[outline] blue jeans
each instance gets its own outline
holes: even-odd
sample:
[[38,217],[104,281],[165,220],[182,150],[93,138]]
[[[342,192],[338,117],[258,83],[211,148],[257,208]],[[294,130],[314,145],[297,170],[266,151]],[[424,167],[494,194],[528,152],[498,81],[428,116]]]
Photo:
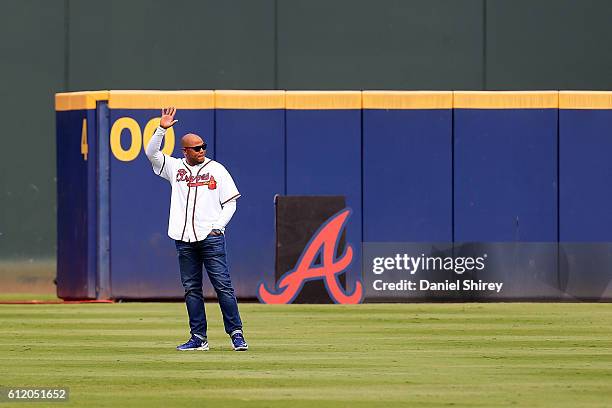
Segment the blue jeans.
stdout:
[[202,287],[203,283],[203,264],[217,294],[223,318],[225,330],[228,334],[237,329],[242,329],[242,324],[238,309],[237,302],[232,285],[227,264],[226,256],[225,239],[224,235],[208,236],[205,240],[191,243],[175,240],[176,245],[182,282],[185,293],[185,298],[189,319],[190,330],[192,335],[199,335],[206,339],[207,325]]

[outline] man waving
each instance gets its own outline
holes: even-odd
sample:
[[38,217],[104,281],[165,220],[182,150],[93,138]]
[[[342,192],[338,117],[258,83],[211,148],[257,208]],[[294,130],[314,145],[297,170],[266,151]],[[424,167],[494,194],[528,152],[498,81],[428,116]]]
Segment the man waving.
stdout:
[[234,181],[224,166],[206,156],[207,145],[200,136],[190,133],[183,136],[181,142],[184,158],[180,159],[163,154],[160,149],[166,130],[179,121],[175,119],[176,108],[162,109],[160,124],[146,148],[146,154],[156,174],[169,181],[172,187],[168,234],[175,241],[179,262],[181,280],[185,293],[185,298],[189,319],[191,338],[185,343],[177,346],[177,350],[208,350],[207,325],[202,288],[204,267],[217,294],[223,317],[225,330],[231,338],[233,349],[237,351],[246,351],[248,347],[242,331],[242,323],[228,269],[224,234],[225,228],[236,210],[236,201],[240,196]]

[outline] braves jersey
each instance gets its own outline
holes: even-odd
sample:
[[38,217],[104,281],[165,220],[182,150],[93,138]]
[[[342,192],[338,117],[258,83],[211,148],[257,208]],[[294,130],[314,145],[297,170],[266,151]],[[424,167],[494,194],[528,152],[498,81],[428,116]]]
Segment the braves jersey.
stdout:
[[235,200],[241,196],[231,176],[224,166],[209,158],[205,158],[205,162],[191,167],[184,158],[180,159],[163,154],[160,150],[161,142],[166,130],[158,126],[145,152],[152,163],[154,172],[170,182],[172,188],[168,230],[168,234],[170,238],[187,242],[191,242],[204,240],[213,229],[224,230],[225,226],[235,211]]

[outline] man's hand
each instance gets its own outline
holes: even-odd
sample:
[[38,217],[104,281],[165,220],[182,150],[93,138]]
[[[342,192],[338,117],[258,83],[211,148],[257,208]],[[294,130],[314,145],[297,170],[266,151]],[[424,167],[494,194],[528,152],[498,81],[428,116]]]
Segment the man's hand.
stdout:
[[176,123],[179,121],[174,119],[174,117],[176,110],[176,109],[172,107],[169,108],[164,109],[163,108],[161,112],[162,114],[160,122],[160,127],[167,129],[171,127]]

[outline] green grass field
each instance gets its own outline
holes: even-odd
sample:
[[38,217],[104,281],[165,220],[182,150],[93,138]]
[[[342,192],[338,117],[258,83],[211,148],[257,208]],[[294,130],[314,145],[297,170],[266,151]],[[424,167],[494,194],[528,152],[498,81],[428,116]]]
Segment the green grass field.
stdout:
[[[119,304],[51,305],[0,305],[0,376],[2,386],[70,387],[70,402],[52,406],[165,407],[381,407],[396,406],[425,407],[442,406],[467,407],[517,406],[532,407],[612,407],[612,304],[533,304],[529,303],[441,304],[298,305],[278,306],[247,304],[240,305],[250,349],[247,353],[233,352],[222,327],[218,305],[208,303],[210,352],[176,352],[174,346],[188,338],[185,305],[174,303],[127,303]],[[39,406],[49,404],[0,404],[0,406]]]

